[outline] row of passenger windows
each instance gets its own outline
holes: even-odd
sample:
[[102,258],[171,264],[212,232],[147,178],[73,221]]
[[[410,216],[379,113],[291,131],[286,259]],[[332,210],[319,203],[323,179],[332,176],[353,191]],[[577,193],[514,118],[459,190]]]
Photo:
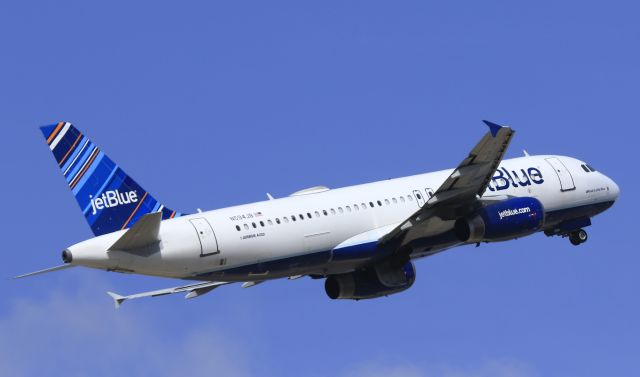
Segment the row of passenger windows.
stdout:
[[[287,216],[280,218],[275,218],[275,224],[279,224],[300,221],[307,219],[318,218],[325,216],[347,213],[356,212],[367,209],[367,203],[362,203],[360,204],[348,205],[344,207],[338,207],[337,210],[331,207],[329,210],[315,211],[313,213],[309,212],[302,214]],[[411,202],[415,199],[412,195],[407,195],[405,200],[405,196],[395,197],[390,199],[378,200],[374,202],[372,201],[368,202],[368,207],[373,208],[377,206],[381,207],[385,205],[404,203],[408,201]],[[243,224],[241,228],[240,224],[235,226],[237,231],[241,231],[242,229],[249,230],[252,228],[264,227],[267,225],[274,225],[274,221],[268,219],[265,221],[261,221]],[[421,194],[416,194],[420,201],[422,198]]]

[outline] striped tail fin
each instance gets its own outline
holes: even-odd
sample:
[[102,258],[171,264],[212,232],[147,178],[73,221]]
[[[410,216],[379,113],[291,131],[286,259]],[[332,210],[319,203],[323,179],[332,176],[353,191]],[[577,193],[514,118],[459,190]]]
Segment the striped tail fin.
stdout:
[[139,218],[148,213],[161,212],[163,220],[182,215],[168,208],[161,204],[130,177],[83,134],[68,122],[61,122],[56,124],[41,127],[42,132],[53,154],[55,159],[93,232],[96,236],[131,227]]

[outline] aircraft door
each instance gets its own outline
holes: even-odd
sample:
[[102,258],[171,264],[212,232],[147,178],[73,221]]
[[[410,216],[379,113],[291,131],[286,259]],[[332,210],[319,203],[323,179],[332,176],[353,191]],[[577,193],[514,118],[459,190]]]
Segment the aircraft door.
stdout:
[[567,191],[575,190],[575,186],[573,178],[570,172],[562,162],[562,161],[555,157],[545,159],[553,168],[557,175],[559,179],[562,192]]
[[203,218],[195,218],[190,220],[198,236],[201,246],[201,252],[200,256],[202,257],[214,254],[219,253],[217,239],[213,230],[211,226],[207,220]]
[[421,194],[420,190],[413,190],[413,193],[416,198],[417,202],[419,207],[422,207],[425,203],[426,201],[424,195],[425,194]]

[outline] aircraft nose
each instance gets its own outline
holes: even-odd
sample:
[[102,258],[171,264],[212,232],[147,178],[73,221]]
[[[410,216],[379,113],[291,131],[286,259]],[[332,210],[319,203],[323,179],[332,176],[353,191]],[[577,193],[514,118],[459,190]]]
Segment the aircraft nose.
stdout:
[[618,199],[620,192],[619,186],[616,183],[616,182],[611,179],[607,177],[608,181],[608,186],[609,194],[613,201],[615,201]]

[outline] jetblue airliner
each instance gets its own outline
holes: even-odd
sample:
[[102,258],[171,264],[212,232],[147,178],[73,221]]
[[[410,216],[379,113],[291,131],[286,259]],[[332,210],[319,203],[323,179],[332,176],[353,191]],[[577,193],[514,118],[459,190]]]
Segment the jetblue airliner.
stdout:
[[239,282],[246,288],[272,279],[309,277],[324,280],[325,292],[332,299],[369,299],[401,292],[412,286],[417,273],[413,261],[457,246],[511,240],[540,232],[550,236],[567,237],[574,246],[588,241],[584,227],[591,225],[591,218],[611,207],[618,197],[619,189],[615,182],[584,162],[571,157],[551,155],[531,156],[502,160],[514,133],[513,129],[485,121],[489,130],[455,169],[441,171],[336,189],[320,186],[303,189],[283,198],[268,197],[266,201],[190,214],[182,213],[164,206],[131,178],[80,131],[66,121],[40,128],[50,149],[95,236],[71,246],[62,252],[63,265],[20,276],[24,277],[79,266],[111,271],[192,280],[188,285],[124,296],[108,291],[118,308],[124,300],[183,292],[189,298],[198,297],[222,285]]

